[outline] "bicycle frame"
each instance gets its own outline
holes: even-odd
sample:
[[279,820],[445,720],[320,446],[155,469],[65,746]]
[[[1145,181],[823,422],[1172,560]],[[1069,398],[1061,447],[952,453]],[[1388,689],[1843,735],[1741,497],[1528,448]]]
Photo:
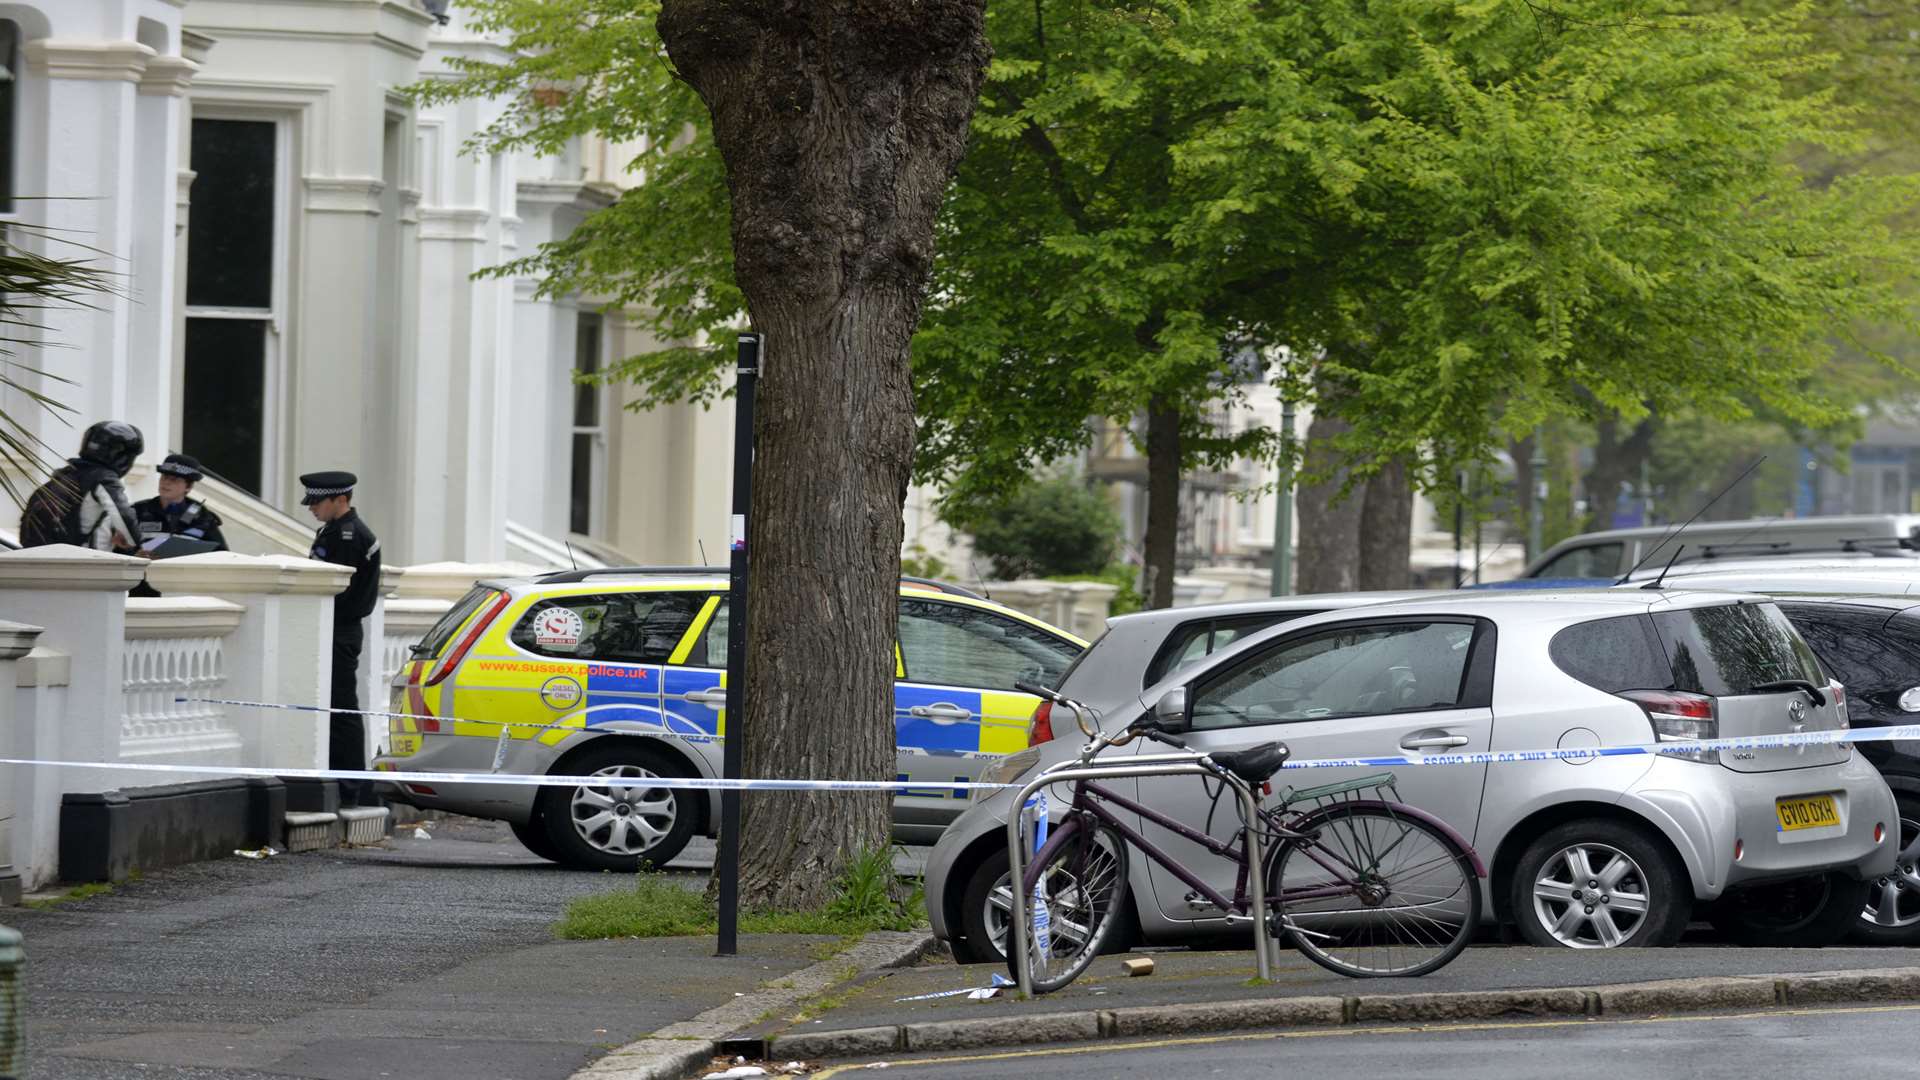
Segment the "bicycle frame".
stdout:
[[[1249,822],[1260,820],[1260,809],[1251,787],[1237,777],[1203,765],[1204,753],[1137,756],[1128,763],[1102,766],[1082,761],[1048,770],[1023,786],[1016,795],[1007,822],[1011,893],[1008,934],[1015,961],[1019,989],[1023,997],[1032,997],[1031,960],[1028,949],[1028,920],[1025,846],[1020,829],[1025,801],[1042,788],[1065,782],[1076,782],[1076,792],[1083,790],[1088,781],[1156,776],[1195,776],[1216,778],[1232,787],[1241,801]],[[1271,978],[1268,935],[1260,929],[1268,923],[1264,874],[1251,874],[1250,907],[1256,929],[1255,944],[1258,974],[1263,981]],[[1150,855],[1230,912],[1238,909],[1215,891],[1205,886],[1109,812],[1104,818]],[[1219,842],[1107,790],[1101,797],[1113,799],[1213,848]],[[1241,886],[1248,882],[1247,866],[1264,866],[1262,830],[1249,828],[1245,833],[1246,856],[1241,866]],[[1058,843],[1052,840],[1035,855],[1034,866],[1046,866],[1040,855],[1050,855]]]

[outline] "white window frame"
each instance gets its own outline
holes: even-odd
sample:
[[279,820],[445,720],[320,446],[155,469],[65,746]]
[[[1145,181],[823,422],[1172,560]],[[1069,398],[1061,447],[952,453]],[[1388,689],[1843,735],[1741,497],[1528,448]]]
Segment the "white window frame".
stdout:
[[[261,484],[256,496],[272,505],[281,502],[286,468],[287,387],[285,330],[293,264],[291,254],[294,190],[293,116],[283,109],[263,109],[218,102],[193,106],[190,121],[217,120],[269,123],[275,126],[274,210],[271,270],[273,280],[268,309],[184,305],[185,319],[212,318],[265,321],[263,390]],[[184,367],[178,392],[185,403]],[[190,126],[186,138],[192,143]]]
[[603,536],[606,510],[607,443],[609,386],[605,384],[596,385],[594,425],[578,425],[574,399],[580,385],[571,378],[580,372],[579,333],[582,320],[591,319],[597,322],[595,372],[604,373],[607,369],[609,320],[600,312],[576,307],[573,338],[574,346],[569,368],[567,408],[569,420],[567,455],[569,466],[567,530],[572,533],[573,441],[580,435],[590,435],[588,528],[584,535],[597,539]]

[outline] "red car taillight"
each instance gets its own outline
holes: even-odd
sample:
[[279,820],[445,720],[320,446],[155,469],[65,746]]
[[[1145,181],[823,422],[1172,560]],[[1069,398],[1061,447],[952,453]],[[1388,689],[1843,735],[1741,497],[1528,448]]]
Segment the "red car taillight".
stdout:
[[1054,704],[1050,701],[1043,700],[1033,714],[1029,732],[1029,747],[1052,741],[1054,737],[1051,725],[1051,711]]
[[490,607],[477,618],[472,627],[455,648],[444,657],[425,685],[434,686],[445,680],[459,665],[467,653],[491,623],[510,602],[510,595],[504,592],[499,594]]
[[[1709,740],[1717,737],[1717,716],[1716,701],[1712,696],[1680,691],[1656,690],[1623,691],[1619,696],[1637,703],[1645,713],[1658,741],[1682,741]],[[1662,755],[1710,763],[1718,758],[1715,752],[1690,752]]]

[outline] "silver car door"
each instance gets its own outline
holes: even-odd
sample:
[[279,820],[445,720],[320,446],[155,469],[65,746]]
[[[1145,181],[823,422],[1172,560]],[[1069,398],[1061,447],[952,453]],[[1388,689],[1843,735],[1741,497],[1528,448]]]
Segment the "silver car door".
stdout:
[[[1375,618],[1313,628],[1285,638],[1191,684],[1194,729],[1185,740],[1199,750],[1235,750],[1278,740],[1287,744],[1296,760],[1396,755],[1420,756],[1486,750],[1492,738],[1491,682],[1494,635],[1490,622],[1425,615],[1396,618]],[[1273,787],[1310,787],[1382,772],[1393,772],[1400,798],[1439,816],[1468,838],[1475,832],[1486,766],[1343,767],[1285,771],[1275,776]],[[1140,782],[1143,802],[1178,821],[1230,842],[1241,824],[1230,793],[1215,805],[1200,781],[1188,778],[1154,778]],[[1147,822],[1144,835],[1225,895],[1232,896],[1237,867],[1167,829]],[[1217,907],[1190,898],[1191,889],[1157,864],[1150,872],[1155,902],[1168,920],[1190,921],[1220,918]]]

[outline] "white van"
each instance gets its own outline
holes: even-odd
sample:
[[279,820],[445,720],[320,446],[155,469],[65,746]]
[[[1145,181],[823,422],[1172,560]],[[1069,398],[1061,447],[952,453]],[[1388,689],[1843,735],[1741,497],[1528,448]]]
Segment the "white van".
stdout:
[[1865,559],[1877,554],[1906,553],[1920,548],[1920,515],[1856,515],[1804,518],[1776,518],[1697,522],[1672,538],[1673,525],[1619,529],[1582,534],[1556,544],[1533,561],[1520,576],[1524,580],[1617,579],[1638,564],[1664,564],[1680,545],[1678,563],[1775,555],[1856,555]]

